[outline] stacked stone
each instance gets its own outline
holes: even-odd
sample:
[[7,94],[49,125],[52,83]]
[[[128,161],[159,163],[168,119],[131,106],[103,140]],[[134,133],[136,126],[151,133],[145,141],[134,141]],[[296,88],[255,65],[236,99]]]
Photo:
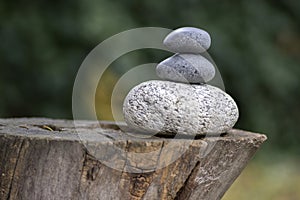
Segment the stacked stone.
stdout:
[[164,39],[164,44],[168,49],[176,54],[158,64],[156,71],[158,76],[165,80],[153,80],[142,83],[132,89],[128,94],[124,101],[123,110],[125,120],[129,127],[139,132],[156,133],[171,135],[179,134],[195,136],[196,135],[217,135],[226,132],[232,128],[238,119],[238,109],[234,100],[226,93],[218,88],[205,84],[215,76],[215,68],[209,61],[200,54],[204,52],[210,47],[211,41],[209,34],[205,31],[200,29],[189,27],[183,27],[172,32]]
[[163,61],[157,66],[156,71],[158,76],[163,79],[173,81],[179,82],[200,83],[205,83],[211,80],[215,75],[215,70],[213,65],[205,58],[199,54],[206,51],[210,47],[211,41],[209,34],[205,31],[200,29],[189,27],[180,28],[170,33],[165,39],[163,43],[169,50],[176,53],[175,55]]

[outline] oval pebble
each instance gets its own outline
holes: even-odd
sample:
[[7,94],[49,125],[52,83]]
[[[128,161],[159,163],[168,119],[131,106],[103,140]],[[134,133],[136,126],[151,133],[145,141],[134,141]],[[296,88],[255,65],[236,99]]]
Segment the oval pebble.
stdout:
[[210,47],[211,43],[211,39],[209,34],[205,31],[204,30],[192,27],[184,27],[175,30],[168,34],[164,40],[163,43],[170,51],[177,53],[200,53],[204,52]]
[[156,68],[156,72],[159,77],[163,79],[168,80],[179,82],[200,83],[205,83],[211,80],[215,75],[215,69],[212,63],[211,63],[205,58],[199,54],[175,54],[174,56],[170,57],[158,64]]
[[237,121],[239,115],[238,108],[235,102],[230,96],[220,89],[206,84],[202,85],[192,85],[167,81],[159,81],[155,80],[142,83],[133,88],[129,93],[125,99],[123,107],[123,112],[125,120],[128,126],[134,130],[149,133],[159,133],[167,135],[174,135],[178,133],[184,135],[188,135],[192,136],[197,135],[215,135],[223,133],[231,129]]

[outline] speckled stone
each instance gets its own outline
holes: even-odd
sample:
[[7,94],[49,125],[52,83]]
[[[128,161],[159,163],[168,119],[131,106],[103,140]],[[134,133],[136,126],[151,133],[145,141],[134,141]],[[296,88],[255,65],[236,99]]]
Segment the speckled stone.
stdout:
[[168,58],[157,65],[156,70],[157,75],[161,78],[167,80],[179,82],[200,83],[205,83],[211,80],[215,75],[215,69],[212,63],[211,63],[205,58],[199,54],[176,54],[173,56]]
[[210,47],[211,43],[211,39],[209,34],[205,31],[204,30],[192,27],[184,27],[175,30],[171,32],[171,33],[167,35],[163,42],[164,44],[170,51],[178,53],[200,53],[204,52]]
[[187,135],[214,135],[226,132],[233,127],[237,120],[239,115],[237,106],[234,100],[227,94],[218,88],[206,84],[202,85],[192,85],[167,81],[157,81],[155,80],[142,83],[133,88],[129,93],[125,99],[123,107],[123,112],[125,120],[129,127],[137,131],[152,133],[160,133],[168,135],[177,134],[177,133]]

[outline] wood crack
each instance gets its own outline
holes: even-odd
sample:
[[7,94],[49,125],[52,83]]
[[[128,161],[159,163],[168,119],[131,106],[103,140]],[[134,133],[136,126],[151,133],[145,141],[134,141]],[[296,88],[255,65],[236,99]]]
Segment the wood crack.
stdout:
[[[185,189],[190,190],[186,187],[189,187],[188,183],[195,173],[197,173],[200,163],[199,161],[198,161],[195,166],[192,170],[191,172],[187,178],[182,186],[178,191],[176,194],[175,198],[173,199],[176,200],[182,200],[182,198],[181,197],[185,190]],[[188,199],[189,195],[190,194],[184,194],[184,199]]]
[[[17,154],[18,154],[16,160],[16,161],[12,175],[12,179],[10,184],[8,193],[7,198],[7,200],[11,199],[10,198],[11,193],[13,184],[15,179],[18,176],[15,176],[15,174],[17,167],[20,157],[21,151],[24,145],[24,141],[26,140],[22,139],[21,144],[19,148],[19,150]],[[16,141],[18,141],[18,138],[16,138]]]
[[84,154],[82,164],[83,162],[81,169],[81,173],[79,178],[79,182],[78,189],[80,195],[81,193],[81,185],[83,177],[84,172],[84,168],[86,164],[87,160],[87,153],[86,149],[83,148]]

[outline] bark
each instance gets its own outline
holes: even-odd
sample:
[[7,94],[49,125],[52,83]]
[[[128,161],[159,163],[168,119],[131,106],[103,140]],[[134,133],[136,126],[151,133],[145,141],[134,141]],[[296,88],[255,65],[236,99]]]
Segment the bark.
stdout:
[[238,176],[259,147],[266,139],[265,135],[233,129],[224,135],[218,137],[190,138],[163,138],[156,136],[150,136],[136,137],[126,132],[126,126],[120,126],[122,130],[115,124],[110,122],[78,121],[76,130],[72,121],[66,120],[36,119],[38,118],[24,119],[0,119],[0,199],[99,199],[103,200],[112,199],[130,199],[134,200],[147,199],[151,200],[166,199],[189,200],[207,199],[211,200],[220,199]]

